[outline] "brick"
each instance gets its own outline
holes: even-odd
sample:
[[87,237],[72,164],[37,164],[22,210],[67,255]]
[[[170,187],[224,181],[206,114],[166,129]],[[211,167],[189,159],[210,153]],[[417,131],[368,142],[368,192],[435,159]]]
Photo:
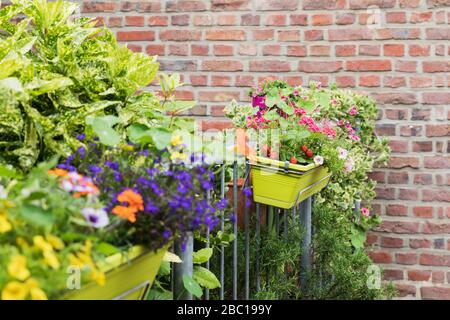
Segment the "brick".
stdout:
[[414,168],[418,168],[419,166],[419,159],[415,157],[398,157],[392,156],[390,159],[389,163],[389,167],[398,169],[408,167]]
[[262,49],[262,54],[266,56],[269,55],[270,57],[270,55],[274,56],[281,55],[281,46],[277,44],[271,44],[267,45],[264,45]]
[[356,45],[336,45],[335,49],[335,53],[337,57],[341,57],[352,56],[356,55]]
[[387,12],[386,15],[386,22],[389,23],[406,23],[406,12]]
[[221,131],[225,129],[228,129],[233,128],[233,123],[229,120],[203,120],[200,122],[201,128],[201,130],[205,131],[212,130],[216,131],[217,130]]
[[400,135],[403,136],[420,136],[422,135],[423,127],[420,125],[405,125],[400,127]]
[[262,61],[250,61],[250,71],[253,72],[286,72],[291,71],[290,63],[285,61],[268,60],[264,60]]
[[287,24],[287,16],[282,14],[279,14],[275,15],[271,15],[267,16],[266,20],[265,25],[270,26],[286,26]]
[[431,29],[426,29],[426,38],[429,40],[450,40],[450,30],[447,28],[429,28]]
[[197,41],[201,39],[201,31],[197,30],[164,30],[160,31],[160,40],[165,41]]
[[329,41],[345,41],[366,40],[371,40],[373,37],[373,33],[371,29],[366,29],[357,28],[353,29],[346,29],[328,30],[328,33]]
[[382,237],[381,240],[381,246],[387,248],[402,248],[403,246],[403,239],[399,238],[387,237]]
[[406,86],[406,78],[402,76],[385,76],[384,79],[383,84],[385,87],[394,88],[402,87]]
[[409,245],[412,249],[429,248],[431,247],[431,241],[427,239],[410,239],[409,241]]
[[431,271],[427,270],[408,270],[407,272],[408,276],[408,280],[415,281],[429,281],[431,277]]
[[239,55],[248,56],[255,56],[257,53],[257,46],[254,44],[240,44],[239,47],[238,51]]
[[298,65],[298,71],[312,73],[327,73],[336,72],[342,69],[342,62],[340,61],[309,61],[301,60]]
[[384,220],[379,227],[374,228],[378,230],[391,233],[410,234],[418,233],[419,231],[420,224],[418,222],[400,221],[388,221]]
[[204,75],[191,75],[190,78],[190,84],[193,86],[206,86],[208,81],[208,77]]
[[246,35],[245,31],[237,29],[216,29],[212,30],[207,30],[206,33],[206,40],[219,41],[242,41],[246,40]]
[[410,45],[409,50],[409,55],[412,56],[429,56],[430,54],[430,46],[428,45]]
[[402,200],[413,200],[411,201],[419,200],[419,194],[418,190],[412,189],[399,189],[399,194],[398,198]]
[[138,7],[137,5],[138,12],[146,13],[153,12],[161,12],[161,2],[157,0],[158,1],[152,1],[140,2]]
[[410,86],[413,88],[424,88],[431,87],[433,84],[433,79],[432,77],[420,76],[412,76],[410,79]]
[[404,297],[411,296],[415,297],[416,296],[416,292],[417,290],[415,286],[409,284],[405,284],[395,283],[395,286],[398,292],[399,297]]
[[204,11],[207,9],[206,4],[204,1],[182,0],[168,0],[170,1],[166,1],[166,11],[169,12],[191,12]]
[[385,44],[383,48],[384,50],[384,55],[387,56],[403,56],[404,54],[404,45],[402,44]]
[[261,30],[253,30],[253,40],[263,41],[264,40],[273,40],[275,34],[273,29],[265,29]]
[[122,19],[123,21],[122,17],[110,17],[108,20],[108,27],[121,27],[122,25]]
[[300,40],[300,31],[298,30],[282,30],[278,31],[278,40],[284,42],[296,42]]
[[211,10],[214,11],[241,11],[250,10],[252,1],[250,0],[211,0]]
[[413,23],[419,23],[428,22],[432,21],[433,17],[433,12],[412,12],[411,15],[410,22]]
[[298,7],[298,1],[296,0],[258,0],[256,3],[256,10],[269,11],[281,11],[296,10]]
[[391,184],[407,184],[408,182],[409,176],[407,172],[391,172],[388,177],[388,183]]
[[218,117],[224,117],[225,113],[224,112],[224,106],[216,106],[212,105],[210,109],[211,116]]
[[203,61],[202,64],[202,70],[205,71],[227,71],[231,72],[238,71],[242,71],[243,67],[242,62],[233,60],[211,60],[207,61]]
[[427,137],[441,137],[448,136],[450,133],[450,125],[446,125],[444,124],[442,125],[426,125],[426,133]]
[[413,142],[413,148],[412,148],[414,152],[428,152],[432,151],[432,141],[416,141],[418,142]]
[[207,56],[209,53],[209,46],[207,45],[198,45],[194,44],[192,45],[191,46],[191,54],[194,56]]
[[81,12],[84,13],[91,13],[100,12],[104,13],[109,12],[113,12],[117,10],[118,8],[118,3],[117,3],[113,1],[104,2],[100,2],[96,1],[97,2],[83,2],[83,7],[82,5]]
[[185,44],[176,44],[174,45],[172,44],[168,46],[169,50],[169,55],[182,56],[187,56],[189,53],[189,46]]
[[379,8],[393,8],[395,5],[396,1],[394,0],[350,0],[349,3],[350,9],[364,9],[368,8],[372,6],[375,6]]
[[117,37],[118,41],[152,41],[155,39],[155,35],[154,31],[120,31],[117,33]]
[[355,13],[345,12],[343,13],[338,13],[336,17],[336,24],[339,25],[346,25],[353,24],[355,21],[356,17]]
[[422,0],[399,0],[399,6],[402,8],[416,8],[420,6]]
[[426,0],[428,8],[442,7],[446,7],[450,6],[450,1],[448,0]]
[[238,101],[240,96],[239,92],[218,91],[200,91],[199,94],[199,99],[200,101],[221,102],[228,102],[234,99]]
[[345,7],[345,0],[304,0],[303,3],[303,9],[306,10],[325,10],[344,9]]
[[186,14],[182,14],[184,15],[175,15],[171,17],[171,24],[175,26],[185,26],[189,25],[190,19],[190,15]]
[[420,256],[420,264],[430,266],[443,266],[450,267],[450,255],[434,254],[426,253],[422,253]]
[[234,46],[230,45],[214,45],[213,50],[214,48],[214,55],[219,56],[232,56],[234,51]]
[[346,69],[349,71],[389,71],[392,69],[391,62],[390,60],[351,60],[346,62]]
[[289,45],[288,47],[287,45],[287,50],[286,55],[289,56],[303,57],[306,56],[307,53],[306,46],[302,45]]
[[417,62],[415,61],[405,61],[399,60],[401,61],[396,61],[395,70],[397,71],[404,72],[408,72],[415,73],[417,70]]
[[396,126],[393,124],[377,124],[376,127],[376,132],[378,135],[385,136],[395,136],[396,134]]
[[359,81],[359,85],[365,87],[376,87],[380,86],[380,76],[376,75],[363,75],[365,76],[360,76]]
[[432,184],[432,175],[430,174],[419,173],[414,175],[414,184],[428,185]]
[[[406,109],[385,109],[385,116],[387,119],[394,120],[406,120],[408,115],[408,110]],[[394,140],[390,141],[392,142],[391,148],[403,149],[408,145],[404,143],[408,141],[399,141]],[[401,151],[394,151],[397,152],[403,152]]]
[[324,39],[323,32],[322,30],[305,30],[304,33],[304,37],[305,41],[317,41],[322,40]]
[[211,85],[214,86],[231,86],[231,77],[229,76],[219,76],[213,75],[211,78]]
[[144,26],[145,22],[145,21],[143,16],[126,16],[125,19],[125,25],[128,26],[135,26],[139,27],[140,26]]
[[308,25],[308,15],[304,14],[291,14],[290,17],[290,25],[295,26],[301,25],[299,26],[304,26]]
[[238,75],[236,78],[235,85],[239,87],[251,87],[255,85],[254,77],[252,76],[247,76]]
[[428,221],[425,221],[423,227],[423,233],[428,234],[449,234],[450,232],[450,223],[440,222],[436,223]]
[[322,26],[331,25],[333,21],[333,16],[330,14],[315,14],[313,15],[312,16],[312,25],[315,26]]
[[386,176],[385,172],[375,171],[369,173],[369,178],[379,183],[385,183],[385,176]]
[[386,206],[386,214],[390,216],[407,216],[408,212],[408,210],[407,206],[403,205],[395,204],[391,204]]
[[359,55],[372,56],[379,56],[381,51],[381,46],[379,45],[360,45],[359,48]]
[[195,17],[194,15],[193,22],[194,26],[211,26],[214,24],[214,20],[212,16],[206,15],[196,15]]
[[330,52],[331,50],[330,46],[324,45],[314,45],[310,46],[310,51],[309,55],[312,56],[330,56]]
[[388,281],[399,280],[403,280],[403,270],[397,269],[384,269],[383,272],[383,279]]
[[377,199],[392,200],[396,199],[395,198],[395,188],[381,187],[382,186],[375,188]]
[[160,60],[160,66],[162,71],[184,71],[182,72],[191,71],[196,71],[197,69],[197,62],[193,60],[173,61],[168,61]]
[[417,103],[417,99],[414,93],[389,92],[384,92],[382,93],[373,93],[372,95],[378,103],[383,104],[404,104],[406,105],[411,104],[415,104]]
[[149,55],[164,55],[165,53],[165,46],[163,45],[152,45],[154,44],[146,46],[146,53]]
[[407,265],[413,265],[417,263],[417,255],[414,253],[398,253],[396,254],[395,255],[395,259],[398,264]]
[[336,84],[341,88],[352,88],[356,86],[355,78],[352,76],[336,76]]
[[450,72],[450,61],[424,61],[423,64],[423,71],[426,72],[430,73],[439,72]]
[[424,160],[424,166],[425,168],[436,169],[445,169],[450,168],[450,156],[448,157],[436,156],[432,156],[430,157],[425,157]]
[[241,16],[241,25],[244,26],[259,26],[260,24],[260,15],[246,14]]
[[166,16],[152,16],[148,18],[148,24],[151,26],[168,26],[168,17]]
[[450,92],[426,92],[422,94],[424,104],[434,104],[432,105],[440,104],[438,105],[446,104],[450,104]]
[[433,190],[429,189],[431,190],[423,190],[422,193],[422,197],[423,201],[443,201],[450,202],[450,190]]
[[390,263],[393,261],[392,256],[388,251],[370,251],[372,252],[368,252],[369,257],[376,263]]
[[392,39],[397,40],[401,40],[420,39],[421,35],[421,30],[418,28],[413,28],[409,29],[405,28],[386,28],[382,29],[376,29],[376,33],[375,38],[378,40],[387,40]]

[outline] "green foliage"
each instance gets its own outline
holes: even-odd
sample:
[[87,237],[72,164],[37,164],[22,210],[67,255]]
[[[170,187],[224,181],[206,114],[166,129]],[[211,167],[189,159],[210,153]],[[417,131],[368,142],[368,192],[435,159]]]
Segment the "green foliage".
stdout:
[[[160,104],[161,98],[149,92],[137,93],[140,89],[150,84],[156,75],[158,68],[155,58],[141,53],[136,53],[118,44],[113,33],[107,29],[95,27],[95,21],[87,18],[69,18],[78,6],[68,1],[27,0],[14,0],[12,5],[7,6],[0,11],[0,103],[0,162],[28,171],[40,160],[44,160],[55,154],[66,156],[83,144],[74,137],[84,131],[87,117],[93,117],[92,128],[105,144],[114,145],[125,139],[128,125],[139,124],[148,129],[161,125],[166,128],[180,126],[191,128],[189,120],[175,120],[165,114],[170,111],[177,112],[192,107],[196,102],[176,102],[173,97],[174,90],[181,85],[178,75],[164,76],[164,103]],[[114,116],[118,124],[105,123],[103,116]],[[155,135],[161,136],[161,132],[151,132]],[[23,15],[23,19],[16,18]]]

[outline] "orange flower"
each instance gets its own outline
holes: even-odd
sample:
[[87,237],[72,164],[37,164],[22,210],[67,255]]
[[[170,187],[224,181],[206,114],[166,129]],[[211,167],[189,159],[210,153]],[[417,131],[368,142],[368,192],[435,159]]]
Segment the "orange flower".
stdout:
[[63,169],[58,168],[54,168],[56,169],[50,170],[49,169],[48,173],[54,175],[61,177],[66,177],[68,175],[68,171]]
[[120,194],[118,195],[117,200],[123,203],[124,202],[128,203],[128,207],[133,207],[137,209],[136,211],[140,211],[144,210],[143,200],[141,195],[137,193],[130,189],[127,189]]
[[132,207],[119,206],[115,206],[112,211],[115,214],[123,218],[127,219],[131,222],[133,223],[136,222],[136,212],[137,212],[136,208]]
[[142,196],[129,188],[118,195],[117,200],[123,204],[126,203],[126,206],[122,205],[115,206],[112,211],[115,214],[123,218],[129,219],[128,220],[133,223],[136,222],[136,212],[144,210],[144,206]]

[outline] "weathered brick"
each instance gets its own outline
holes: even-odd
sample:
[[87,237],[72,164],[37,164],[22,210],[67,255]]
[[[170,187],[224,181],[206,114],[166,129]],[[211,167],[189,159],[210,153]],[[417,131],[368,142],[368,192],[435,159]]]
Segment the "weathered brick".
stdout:
[[390,71],[392,67],[391,65],[391,61],[389,60],[351,60],[346,62],[346,69],[349,71]]
[[202,64],[202,70],[205,71],[242,71],[243,67],[242,62],[235,60],[210,60],[208,61],[203,61]]
[[118,41],[152,41],[155,39],[155,35],[154,31],[120,31],[117,33],[117,37]]
[[207,30],[206,33],[206,40],[219,41],[242,41],[246,40],[246,34],[244,30],[238,29],[216,29],[212,30]]
[[201,39],[201,31],[197,30],[161,30],[159,36],[162,41],[197,41]]
[[448,287],[421,287],[420,290],[422,299],[431,300],[450,300],[450,288]]
[[265,60],[261,61],[250,61],[250,71],[253,72],[286,72],[291,70],[291,67],[289,62],[278,61],[274,60]]
[[235,11],[250,10],[251,8],[252,1],[250,0],[211,0],[211,10],[214,11]]
[[311,73],[325,73],[336,72],[342,69],[342,62],[340,61],[309,61],[301,60],[298,65],[298,71],[306,72]]
[[256,3],[256,8],[257,10],[268,11],[273,11],[296,10],[298,7],[298,2],[300,1],[294,0],[258,0]]

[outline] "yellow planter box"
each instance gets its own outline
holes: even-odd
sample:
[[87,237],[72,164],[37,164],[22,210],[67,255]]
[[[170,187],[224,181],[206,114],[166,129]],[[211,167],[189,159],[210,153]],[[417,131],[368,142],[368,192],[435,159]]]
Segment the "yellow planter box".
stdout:
[[67,300],[144,300],[155,278],[167,248],[161,249],[156,252],[149,252],[144,246],[134,246],[125,254],[118,253],[109,257],[99,266],[102,271],[106,273],[106,281],[104,286],[100,286],[95,283],[89,283],[83,286],[79,289],[72,290],[61,299]]
[[302,165],[292,164],[261,157],[252,157],[250,160],[254,201],[260,203],[286,209],[289,209],[298,204],[302,201],[323,189],[329,182],[331,175],[326,167],[314,164]]

